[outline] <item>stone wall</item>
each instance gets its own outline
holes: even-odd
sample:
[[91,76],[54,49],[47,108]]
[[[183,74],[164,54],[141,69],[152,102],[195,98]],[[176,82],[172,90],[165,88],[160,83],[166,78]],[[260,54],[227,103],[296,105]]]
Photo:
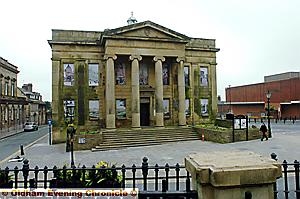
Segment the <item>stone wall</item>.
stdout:
[[[210,129],[202,127],[194,127],[194,130],[200,134],[200,136],[204,135],[204,140],[206,141],[210,141],[220,143],[231,143],[232,141],[232,130],[231,128],[227,129],[226,130],[222,128],[218,129]],[[260,133],[258,128],[249,128],[248,133],[248,140],[260,139],[261,137]],[[235,136],[235,142],[240,141],[245,141],[246,139],[246,130],[235,130],[234,134]]]
[[[91,150],[92,148],[97,146],[102,143],[103,139],[103,137],[102,132],[94,134],[89,134],[75,135],[74,138],[74,150]],[[82,143],[83,142],[85,143]]]

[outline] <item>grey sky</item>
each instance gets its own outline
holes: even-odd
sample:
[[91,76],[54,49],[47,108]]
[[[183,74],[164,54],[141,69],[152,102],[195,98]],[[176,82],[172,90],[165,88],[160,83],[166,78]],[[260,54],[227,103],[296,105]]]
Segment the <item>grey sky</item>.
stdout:
[[18,87],[25,83],[33,83],[33,89],[42,94],[44,100],[51,100],[51,50],[47,42],[51,37],[51,29],[65,29],[102,31],[107,28],[115,28],[126,25],[126,21],[130,16],[131,10],[139,22],[149,20],[191,37],[216,39],[216,47],[222,49],[217,54],[217,79],[218,93],[224,100],[224,89],[229,85],[234,86],[263,82],[263,76],[284,72],[295,71],[300,72],[300,61],[298,57],[300,50],[300,16],[299,12],[300,0],[259,0],[188,0],[184,1],[180,0],[153,0],[149,1],[133,0],[111,0],[107,1],[91,0],[29,0],[25,1],[19,0],[1,1],[1,8],[0,17],[1,21],[0,38],[0,56],[17,66],[20,71],[18,78]]

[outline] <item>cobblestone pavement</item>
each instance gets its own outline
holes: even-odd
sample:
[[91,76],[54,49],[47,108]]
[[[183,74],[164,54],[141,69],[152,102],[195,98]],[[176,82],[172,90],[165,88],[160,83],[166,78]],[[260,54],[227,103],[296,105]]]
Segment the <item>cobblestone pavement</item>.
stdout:
[[[221,144],[198,140],[196,141],[192,141],[176,142],[159,145],[140,147],[134,147],[117,150],[93,152],[88,150],[84,151],[74,151],[75,161],[75,165],[83,165],[90,166],[102,160],[117,164],[118,167],[124,164],[127,166],[131,166],[132,164],[141,165],[142,161],[142,158],[146,156],[149,160],[149,165],[153,165],[157,164],[162,165],[166,164],[173,165],[177,163],[184,164],[184,159],[188,154],[200,152],[221,151],[231,151],[236,150],[251,151],[269,157],[272,152],[276,153],[281,162],[285,159],[289,162],[296,160],[300,160],[300,150],[298,150],[300,142],[300,121],[298,121],[294,124],[290,123],[282,124],[284,123],[272,124],[272,133],[273,137],[267,141],[256,140],[239,142],[227,144]],[[52,168],[54,165],[61,166],[66,164],[70,166],[70,153],[65,153],[65,144],[49,145],[47,136],[46,136],[38,142],[32,145],[25,150],[25,158],[29,160],[30,167],[32,168],[36,166]],[[3,168],[7,166],[10,168],[14,168],[15,166],[22,167],[22,163],[11,162],[1,160],[0,167]],[[258,127],[261,124],[257,123]]]

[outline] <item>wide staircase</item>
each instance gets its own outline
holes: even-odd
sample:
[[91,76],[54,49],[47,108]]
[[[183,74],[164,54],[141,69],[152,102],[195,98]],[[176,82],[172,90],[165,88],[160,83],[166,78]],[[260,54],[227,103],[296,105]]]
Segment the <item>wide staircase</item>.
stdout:
[[188,141],[193,140],[197,140],[201,137],[190,127],[166,127],[158,129],[154,128],[146,128],[135,130],[125,130],[107,131],[103,131],[103,143],[102,143],[94,148],[92,148],[92,151],[101,151],[117,149],[129,147],[145,146],[150,145],[154,145],[161,144],[169,142]]

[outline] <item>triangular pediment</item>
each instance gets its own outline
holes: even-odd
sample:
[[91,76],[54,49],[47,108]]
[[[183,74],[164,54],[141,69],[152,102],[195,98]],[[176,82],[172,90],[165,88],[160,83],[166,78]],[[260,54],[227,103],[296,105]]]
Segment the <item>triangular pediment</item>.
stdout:
[[146,21],[144,22],[136,23],[134,24],[118,28],[104,31],[104,36],[110,37],[135,38],[153,39],[172,40],[185,41],[189,39],[190,38],[185,35],[181,34],[177,32],[154,23],[150,21]]

